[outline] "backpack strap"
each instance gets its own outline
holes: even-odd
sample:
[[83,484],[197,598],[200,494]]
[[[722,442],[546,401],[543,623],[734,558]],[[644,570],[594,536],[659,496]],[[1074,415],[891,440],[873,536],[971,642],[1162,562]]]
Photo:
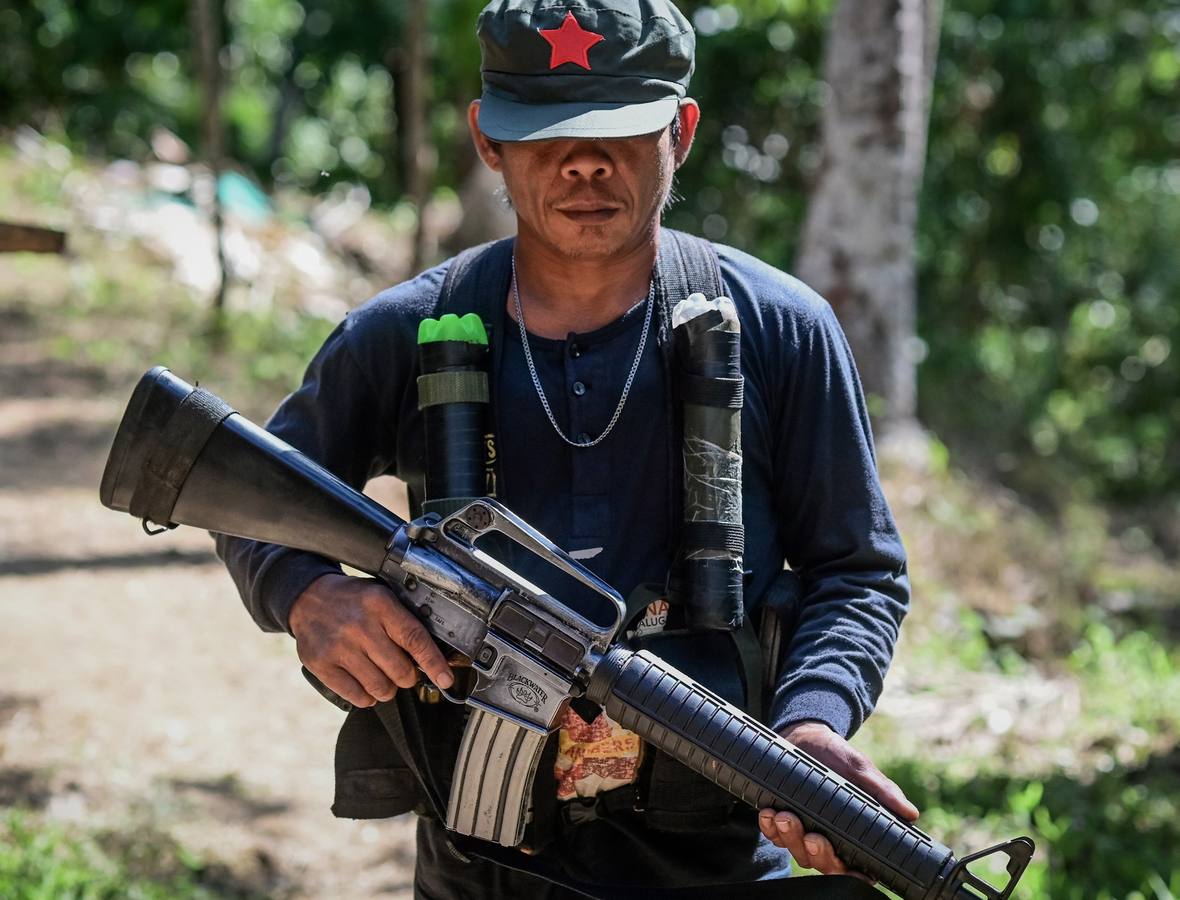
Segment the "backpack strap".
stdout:
[[706,240],[686,233],[664,228],[661,232],[657,272],[669,304],[669,313],[676,302],[695,292],[700,292],[711,298],[721,296],[724,292],[718,258],[712,244]]
[[513,239],[507,238],[466,249],[453,258],[447,269],[437,303],[435,314],[476,312],[488,325],[502,318],[506,290],[510,280]]
[[[657,340],[661,350],[666,390],[666,414],[670,435],[681,435],[683,427],[683,408],[672,328],[672,311],[677,303],[697,291],[716,297],[723,293],[719,262],[712,244],[703,239],[671,229],[661,229],[655,276],[655,294],[658,326]],[[676,525],[683,521],[682,502],[682,452],[679,440],[670,440],[666,449],[667,456],[669,541],[666,554],[670,560],[675,558],[680,530]]]

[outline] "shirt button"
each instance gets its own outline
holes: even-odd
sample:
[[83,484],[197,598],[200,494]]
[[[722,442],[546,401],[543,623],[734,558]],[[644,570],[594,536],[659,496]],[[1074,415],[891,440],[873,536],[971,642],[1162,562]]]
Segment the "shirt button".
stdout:
[[572,343],[569,347],[569,353],[571,357],[576,358],[580,357],[582,355],[583,351],[580,345],[576,343]]
[[586,393],[587,389],[585,385],[581,381],[573,382],[572,389],[573,394],[580,397]]
[[580,432],[576,437],[577,442],[581,444],[585,444],[590,443],[592,439],[590,434],[586,432]]

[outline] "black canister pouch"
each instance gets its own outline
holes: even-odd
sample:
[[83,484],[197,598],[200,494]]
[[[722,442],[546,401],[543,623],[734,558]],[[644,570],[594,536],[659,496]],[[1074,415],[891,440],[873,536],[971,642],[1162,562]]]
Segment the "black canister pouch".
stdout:
[[420,372],[418,379],[418,405],[424,420],[425,446],[425,485],[423,511],[447,515],[474,499],[488,494],[485,452],[489,404],[487,335],[481,320],[474,313],[460,317],[449,313],[438,319],[426,319],[421,323],[418,336]]

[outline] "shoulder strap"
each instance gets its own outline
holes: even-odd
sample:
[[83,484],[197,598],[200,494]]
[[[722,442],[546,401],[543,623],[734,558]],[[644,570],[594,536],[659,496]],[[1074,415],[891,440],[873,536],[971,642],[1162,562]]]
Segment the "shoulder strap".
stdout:
[[437,315],[452,312],[475,312],[489,325],[498,320],[497,312],[504,299],[502,289],[508,283],[513,239],[504,239],[466,249],[454,257],[447,269],[438,300]]
[[[718,259],[712,245],[706,240],[671,229],[661,229],[655,276],[655,292],[658,327],[657,338],[660,347],[666,387],[666,416],[670,426],[670,434],[680,435],[682,426],[682,408],[672,332],[672,310],[679,301],[697,291],[716,297],[723,292]],[[682,465],[680,441],[671,439],[668,443],[666,462],[669,480],[667,520],[670,524],[668,554],[671,559],[677,550],[679,531],[677,524],[682,521]]]
[[718,258],[711,242],[689,234],[664,228],[661,232],[660,248],[657,269],[670,309],[680,300],[695,292],[703,293],[711,299],[724,294]]

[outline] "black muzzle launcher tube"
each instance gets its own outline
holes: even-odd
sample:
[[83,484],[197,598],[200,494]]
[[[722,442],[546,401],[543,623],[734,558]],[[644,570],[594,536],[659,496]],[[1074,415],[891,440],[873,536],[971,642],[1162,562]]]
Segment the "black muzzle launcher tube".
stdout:
[[[511,608],[480,574],[478,561],[465,550],[452,548],[445,556],[430,545],[430,526],[408,524],[275,437],[233,412],[223,401],[157,367],[141,378],[120,424],[102,480],[101,499],[106,506],[167,527],[177,523],[311,551],[389,580],[412,564],[419,581],[430,579],[437,587],[472,598],[468,647],[473,658],[491,623],[506,635],[519,633],[527,643],[536,622],[520,628],[512,617],[499,614]],[[570,661],[570,697],[583,693],[619,723],[752,806],[789,810],[800,816],[807,829],[826,835],[844,861],[909,900],[1007,900],[1032,856],[1033,842],[1024,836],[957,860],[948,848],[892,814],[871,797],[734,706],[648,652],[610,644],[607,630],[582,664]],[[968,871],[968,865],[998,853],[1007,857],[1007,883],[994,887]],[[478,501],[463,513],[495,515],[487,501]],[[550,642],[560,651],[569,643],[550,628]],[[549,728],[555,727],[562,707],[554,703]],[[540,535],[538,545],[557,551]]]
[[312,460],[232,410],[208,391],[193,387],[163,367],[155,367],[142,377],[135,389],[115,437],[101,483],[100,500],[106,506],[166,528],[178,523],[221,533],[307,550],[371,574],[380,572],[392,534],[407,524],[380,504],[352,488]]

